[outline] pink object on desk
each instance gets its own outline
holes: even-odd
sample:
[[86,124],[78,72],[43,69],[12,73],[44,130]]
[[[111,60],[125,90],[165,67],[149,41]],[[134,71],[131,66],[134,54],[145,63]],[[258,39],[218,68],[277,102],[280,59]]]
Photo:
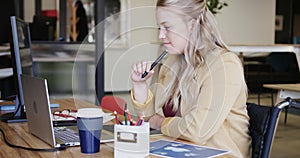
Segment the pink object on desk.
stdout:
[[101,101],[100,106],[101,108],[114,112],[112,111],[116,111],[119,114],[123,115],[124,114],[124,110],[126,102],[123,98],[118,97],[114,96],[104,96]]

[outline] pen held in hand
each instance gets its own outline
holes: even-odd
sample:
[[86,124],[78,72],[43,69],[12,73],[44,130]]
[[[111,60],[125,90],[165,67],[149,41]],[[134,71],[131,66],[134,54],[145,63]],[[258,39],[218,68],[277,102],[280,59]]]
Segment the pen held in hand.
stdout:
[[[165,51],[152,63],[149,71],[153,70],[153,69],[163,58],[168,52],[167,50],[163,50]],[[142,75],[142,78],[146,77],[148,73],[146,70]]]

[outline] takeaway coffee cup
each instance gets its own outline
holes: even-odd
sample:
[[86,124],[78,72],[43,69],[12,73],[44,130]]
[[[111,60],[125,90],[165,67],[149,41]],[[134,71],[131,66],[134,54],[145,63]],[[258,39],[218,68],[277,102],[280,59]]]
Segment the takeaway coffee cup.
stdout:
[[87,153],[87,154],[91,153],[95,153],[99,152],[100,146],[101,131],[103,126],[103,120],[104,112],[99,108],[80,108],[82,109],[78,109],[77,118],[77,126],[79,131],[80,145],[82,154],[83,153]]

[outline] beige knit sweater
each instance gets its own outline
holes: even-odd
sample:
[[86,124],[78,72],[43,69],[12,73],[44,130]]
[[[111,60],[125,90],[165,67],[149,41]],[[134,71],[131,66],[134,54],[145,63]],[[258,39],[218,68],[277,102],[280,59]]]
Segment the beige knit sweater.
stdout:
[[[239,59],[234,53],[230,52],[223,53],[220,49],[216,49],[204,56],[205,64],[196,70],[194,82],[191,82],[191,91],[196,97],[195,104],[188,105],[185,100],[181,99],[181,117],[168,117],[164,119],[161,129],[162,133],[171,137],[184,139],[195,143],[201,145],[223,149],[232,151],[224,157],[239,157],[243,158],[250,157],[251,139],[248,133],[249,119],[246,108],[247,94],[247,89],[244,78],[243,72],[243,68]],[[133,92],[131,95],[136,114],[137,113],[144,113],[148,117],[156,113],[163,116],[162,107],[166,101],[159,100],[165,91],[165,86],[170,80],[170,69],[177,69],[181,66],[179,60],[183,60],[177,55],[169,55],[160,70],[157,84],[151,86],[148,92],[148,98],[145,104],[140,103],[134,100]]]

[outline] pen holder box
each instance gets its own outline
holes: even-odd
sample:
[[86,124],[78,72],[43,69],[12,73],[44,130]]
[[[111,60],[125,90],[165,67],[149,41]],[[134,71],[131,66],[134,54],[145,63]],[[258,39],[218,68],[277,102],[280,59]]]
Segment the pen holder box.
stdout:
[[114,157],[117,158],[123,158],[127,157],[134,158],[141,158],[145,157],[149,155],[149,124],[148,122],[144,122],[141,126],[117,125],[114,126]]

